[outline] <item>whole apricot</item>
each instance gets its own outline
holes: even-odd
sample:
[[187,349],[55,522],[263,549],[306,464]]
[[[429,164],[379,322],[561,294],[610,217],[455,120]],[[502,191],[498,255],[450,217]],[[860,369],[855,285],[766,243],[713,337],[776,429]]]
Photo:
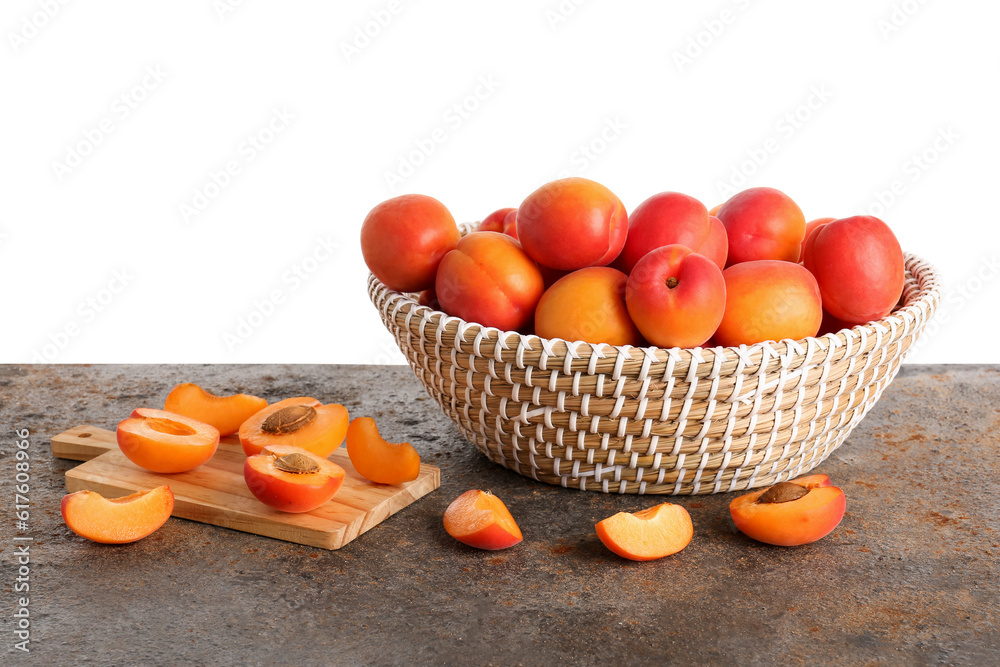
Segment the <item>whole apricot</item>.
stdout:
[[628,277],[618,270],[608,267],[590,267],[575,271],[561,278],[545,291],[536,308],[535,315],[535,334],[545,338],[561,338],[568,341],[582,341],[615,345],[640,345],[642,338],[631,319],[625,301],[625,289]]
[[905,276],[904,258],[899,242],[887,224],[873,216],[860,215],[831,221],[817,228],[807,240],[805,246],[804,265],[816,278],[822,295],[823,307],[830,315],[851,325],[865,323],[883,318],[891,312],[898,302],[902,292]]
[[780,260],[797,263],[805,230],[805,219],[801,210],[793,200],[781,191],[766,187],[758,187],[744,190],[734,195],[721,206],[716,215],[726,228],[728,239],[728,251],[727,266],[749,261],[762,260]]
[[604,266],[612,262],[622,250],[628,230],[628,217],[624,206],[617,196],[603,185],[588,179],[572,177],[547,183],[529,195],[519,207],[516,217],[517,237],[530,257],[540,264],[559,270],[569,271],[592,266]]
[[446,207],[436,199],[423,195],[412,194],[395,197],[378,204],[363,221],[361,232],[362,255],[370,271],[389,289],[404,292],[418,292],[434,286],[437,268],[444,255],[457,245],[460,234],[454,219]]
[[819,288],[815,279],[803,266],[796,263],[773,260],[759,260],[736,264],[723,271],[726,287],[726,306],[722,320],[713,338],[721,346],[749,345],[769,340],[779,341],[786,338],[796,340],[817,335],[823,315]]

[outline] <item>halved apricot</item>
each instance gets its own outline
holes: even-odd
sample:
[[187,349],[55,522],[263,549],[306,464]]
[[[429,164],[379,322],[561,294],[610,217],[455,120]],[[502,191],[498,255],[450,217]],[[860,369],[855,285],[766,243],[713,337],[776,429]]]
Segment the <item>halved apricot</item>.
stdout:
[[295,397],[280,401],[264,408],[245,421],[239,429],[239,438],[245,453],[249,456],[261,453],[264,448],[271,445],[290,445],[299,447],[325,458],[331,454],[343,443],[349,422],[348,412],[344,406],[337,404],[324,405],[314,398],[306,397]]
[[693,536],[693,524],[689,514],[685,508],[679,505],[668,503],[664,503],[633,513],[620,512],[599,522],[595,526],[598,537],[607,548],[621,557],[638,561],[654,560],[679,552],[689,544]]
[[345,470],[340,466],[318,455],[298,447],[287,445],[272,445],[264,448],[260,454],[249,456],[244,463],[244,476],[250,491],[262,502],[280,511],[296,513],[307,512],[328,502],[340,488],[345,476]]
[[390,443],[381,438],[376,423],[369,417],[359,417],[352,421],[347,432],[347,449],[351,462],[359,474],[373,482],[384,484],[398,484],[416,479],[420,470],[420,456],[410,443]]
[[252,395],[240,394],[225,396],[217,396],[203,389],[193,382],[176,385],[166,398],[164,410],[192,418],[216,427],[222,436],[229,435],[237,432],[244,421],[268,405],[266,400]]
[[133,411],[129,418],[120,422],[117,428],[117,440],[122,453],[135,464],[150,471],[160,473],[176,473],[188,471],[208,461],[214,454],[218,446],[220,435],[215,427],[191,418],[162,410],[147,408],[140,408]]
[[523,538],[521,531],[504,503],[490,492],[478,490],[469,490],[457,497],[445,511],[443,521],[446,532],[460,542],[479,549],[496,550],[507,548],[521,542]]
[[736,527],[747,536],[758,541],[777,546],[796,546],[810,543],[820,539],[834,530],[843,517],[846,507],[846,497],[842,490],[833,486],[806,487],[793,480],[737,497],[730,504],[731,516]]
[[161,486],[150,490],[143,490],[120,498],[108,499],[96,492],[85,490],[65,495],[61,502],[61,510],[65,523],[74,533],[96,542],[110,544],[124,544],[144,538],[162,526],[171,515],[175,497],[168,486]]

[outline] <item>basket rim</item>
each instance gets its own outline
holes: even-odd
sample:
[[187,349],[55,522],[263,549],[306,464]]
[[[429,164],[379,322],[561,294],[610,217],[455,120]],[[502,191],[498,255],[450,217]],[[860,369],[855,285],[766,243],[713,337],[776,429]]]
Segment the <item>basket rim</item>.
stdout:
[[[478,349],[482,342],[496,342],[505,348],[523,347],[525,351],[544,350],[549,358],[573,357],[581,359],[590,352],[611,361],[621,358],[629,362],[649,358],[653,362],[682,362],[693,358],[700,363],[712,360],[712,356],[722,356],[730,360],[736,357],[743,359],[745,363],[755,365],[763,355],[772,356],[805,355],[810,348],[846,347],[848,357],[851,349],[860,343],[862,348],[869,346],[866,339],[873,339],[871,346],[877,347],[896,340],[918,323],[929,319],[941,300],[940,275],[929,262],[912,253],[904,253],[907,278],[903,293],[904,299],[910,286],[910,293],[903,306],[881,319],[819,336],[796,340],[762,341],[751,345],[684,348],[663,348],[655,346],[614,346],[609,344],[549,338],[486,326],[419,304],[413,293],[404,293],[389,289],[370,272],[368,280],[370,296],[377,307],[404,328],[416,315],[436,330],[455,324],[456,340]],[[588,350],[584,353],[576,352],[580,346]],[[510,344],[515,336],[518,342]]]

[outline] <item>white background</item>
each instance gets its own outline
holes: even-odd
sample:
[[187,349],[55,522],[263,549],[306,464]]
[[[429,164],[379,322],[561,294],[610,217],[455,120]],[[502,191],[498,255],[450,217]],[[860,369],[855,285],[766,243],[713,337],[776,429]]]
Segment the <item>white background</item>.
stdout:
[[[583,175],[608,185],[631,209],[654,192],[677,189],[715,205],[728,185],[777,187],[797,200],[808,218],[876,212],[892,226],[905,249],[930,259],[946,277],[941,320],[909,362],[999,362],[996,262],[1000,241],[996,212],[1000,2],[887,0],[808,3],[799,1],[615,2],[611,0],[483,3],[452,1],[278,2],[208,0],[162,3],[5,0],[0,16],[0,285],[2,361],[402,363],[368,298],[358,239],[361,221],[371,207],[392,195],[419,191],[444,201],[458,220],[478,220],[497,207],[516,206],[534,188],[563,174]],[[233,177],[218,176],[231,161],[240,171]],[[403,181],[390,187],[386,174],[395,172]]]

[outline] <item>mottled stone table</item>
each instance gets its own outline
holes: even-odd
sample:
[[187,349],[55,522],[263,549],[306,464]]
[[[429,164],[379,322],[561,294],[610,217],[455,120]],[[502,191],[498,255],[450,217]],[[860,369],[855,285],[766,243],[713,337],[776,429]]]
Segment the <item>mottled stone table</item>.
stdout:
[[[0,366],[0,543],[4,596],[0,629],[4,658],[48,664],[417,664],[613,664],[649,662],[687,664],[1000,664],[998,431],[1000,427],[1000,368],[960,366],[906,366],[844,446],[819,467],[848,493],[848,513],[835,533],[813,545],[785,550],[758,544],[737,533],[728,516],[729,495],[677,498],[694,517],[695,540],[677,556],[650,563],[629,563],[608,552],[596,538],[593,523],[617,511],[649,507],[657,498],[586,493],[536,483],[491,463],[466,442],[405,367],[309,366],[136,366]],[[49,437],[79,423],[111,428],[137,405],[160,406],[170,387],[181,381],[195,381],[219,393],[247,391],[270,399],[307,394],[377,419],[386,437],[411,440],[426,460],[441,467],[442,487],[338,551],[323,551],[175,518],[144,541],[121,547],[92,544],[70,533],[59,516],[64,472],[76,463],[51,458]],[[468,488],[490,489],[506,502],[525,533],[525,542],[505,552],[481,552],[459,545],[444,532],[440,518],[449,501]],[[29,429],[31,461],[30,574],[30,656],[15,650],[17,556],[14,508],[14,441],[18,429]]]

